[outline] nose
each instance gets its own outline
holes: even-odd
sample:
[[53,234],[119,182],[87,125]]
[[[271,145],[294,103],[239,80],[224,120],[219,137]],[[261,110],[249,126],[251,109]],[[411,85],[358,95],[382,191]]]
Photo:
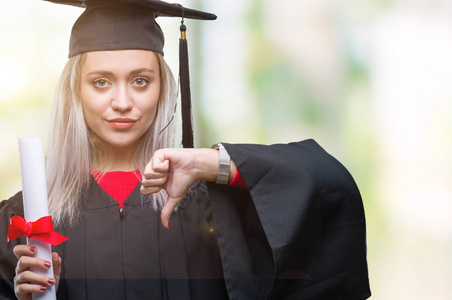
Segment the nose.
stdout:
[[133,100],[126,86],[120,85],[118,86],[117,86],[112,98],[111,105],[114,110],[121,112],[125,112],[131,110],[133,106]]

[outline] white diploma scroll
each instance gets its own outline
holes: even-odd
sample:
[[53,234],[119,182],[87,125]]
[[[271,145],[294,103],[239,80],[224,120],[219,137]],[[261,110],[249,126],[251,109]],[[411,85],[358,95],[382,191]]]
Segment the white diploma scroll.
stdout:
[[[19,146],[21,170],[23,193],[24,215],[26,222],[33,222],[42,217],[49,215],[48,208],[48,203],[46,177],[44,151],[42,139],[38,137],[31,137],[19,139]],[[35,256],[51,262],[52,266],[49,270],[31,268],[32,271],[49,277],[54,278],[51,251],[51,245],[33,238],[28,238],[27,243],[36,247],[37,251]],[[31,298],[36,299],[52,300],[56,299],[55,286],[47,287],[46,293],[33,293]]]

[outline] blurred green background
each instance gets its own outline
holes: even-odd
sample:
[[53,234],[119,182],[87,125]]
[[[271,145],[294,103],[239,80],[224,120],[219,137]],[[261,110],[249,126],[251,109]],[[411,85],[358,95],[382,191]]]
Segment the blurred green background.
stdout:
[[[372,299],[452,299],[452,157],[452,2],[444,0],[283,0],[279,1],[261,0],[181,0],[180,4],[209,11],[218,14],[218,20],[203,23],[187,20],[195,120],[195,143],[200,147],[207,147],[216,142],[282,143],[313,138],[347,167],[354,177],[362,193],[368,225],[368,254]],[[39,135],[46,140],[53,93],[60,73],[67,60],[69,32],[81,9],[56,5],[39,0],[1,1],[0,23],[0,152],[0,199],[6,199],[21,189],[17,138]],[[166,34],[165,57],[176,75],[178,68],[178,51],[179,19],[161,19],[160,23]]]

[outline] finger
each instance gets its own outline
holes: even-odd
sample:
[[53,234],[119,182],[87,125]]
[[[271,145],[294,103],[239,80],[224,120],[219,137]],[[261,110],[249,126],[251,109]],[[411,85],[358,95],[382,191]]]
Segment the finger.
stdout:
[[170,228],[170,218],[175,209],[177,205],[182,199],[177,198],[173,198],[169,197],[167,202],[166,203],[163,207],[161,213],[161,221],[164,227],[168,229]]
[[18,274],[27,270],[31,267],[39,268],[40,269],[47,270],[51,267],[51,263],[48,261],[43,259],[25,255],[24,255],[19,258],[16,268],[16,274]]
[[142,184],[145,188],[162,186],[165,184],[168,178],[168,175],[166,175],[160,178],[152,179],[144,179],[142,180]]
[[148,176],[152,176],[156,173],[167,173],[169,167],[169,163],[165,162],[168,160],[165,157],[165,153],[162,149],[155,151],[150,161],[146,166],[144,171],[144,175]]
[[143,186],[140,187],[140,192],[144,195],[152,194],[155,193],[159,192],[162,188],[162,186],[161,186],[146,188]]
[[27,245],[17,245],[13,248],[13,252],[18,259],[24,255],[31,256],[36,254],[36,250],[37,250],[35,246]]
[[30,294],[31,293],[44,293],[47,289],[48,288],[44,285],[31,284],[25,283],[26,284],[21,284],[16,286],[15,289],[16,297],[19,299],[24,298]]
[[148,170],[143,173],[143,180],[147,180],[158,179],[163,178],[166,174],[168,172],[157,172],[154,170]]
[[151,163],[147,166],[143,174],[143,179],[155,179],[164,178],[168,172],[169,170],[169,161],[165,161],[158,166],[158,168],[154,168],[151,164]]
[[54,276],[59,278],[59,277],[61,273],[61,268],[62,260],[60,256],[59,256],[57,252],[53,252],[52,254],[53,268],[54,272]]
[[54,278],[50,278],[44,275],[38,274],[29,270],[27,270],[15,276],[15,282],[16,286],[20,285],[21,284],[30,284],[28,283],[32,282],[37,285],[51,286],[55,284],[55,280]]
[[154,171],[156,172],[163,173],[167,173],[169,169],[169,160],[165,160],[161,161],[159,160],[155,160],[157,161],[153,161],[153,165],[152,166]]

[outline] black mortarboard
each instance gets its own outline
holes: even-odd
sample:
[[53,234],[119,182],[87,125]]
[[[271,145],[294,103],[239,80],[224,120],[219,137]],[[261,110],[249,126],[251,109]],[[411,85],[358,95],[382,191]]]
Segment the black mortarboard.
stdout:
[[178,4],[172,4],[157,0],[46,0],[54,3],[71,5],[86,8],[77,20],[73,26],[70,40],[69,57],[82,53],[92,51],[131,49],[142,49],[154,51],[163,54],[164,34],[155,20],[158,16],[172,16],[182,18],[180,46],[180,67],[179,74],[181,89],[182,115],[183,131],[182,143],[184,147],[189,148],[193,147],[193,137],[191,119],[191,99],[190,95],[187,45],[185,35],[186,28],[183,23],[185,18],[205,20],[216,20],[216,15],[186,8]]

